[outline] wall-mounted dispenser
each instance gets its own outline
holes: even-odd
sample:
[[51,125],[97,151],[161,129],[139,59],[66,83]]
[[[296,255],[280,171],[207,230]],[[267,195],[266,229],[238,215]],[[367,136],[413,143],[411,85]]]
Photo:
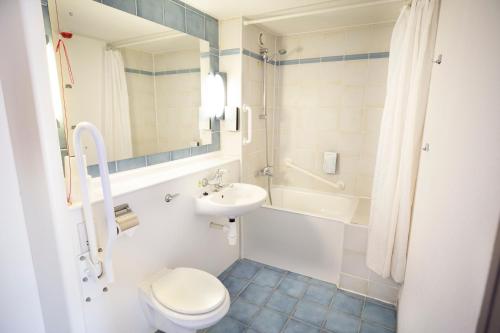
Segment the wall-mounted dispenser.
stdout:
[[324,152],[323,171],[328,174],[335,174],[336,172],[337,155],[339,155],[335,152]]
[[228,131],[232,131],[235,132],[239,130],[239,108],[234,106],[227,106],[225,107],[224,116],[224,130]]

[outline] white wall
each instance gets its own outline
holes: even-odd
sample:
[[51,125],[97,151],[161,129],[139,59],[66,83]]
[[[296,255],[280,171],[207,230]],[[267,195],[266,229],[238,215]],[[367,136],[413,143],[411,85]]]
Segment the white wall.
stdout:
[[[0,34],[0,45],[9,45],[10,52],[3,53],[0,63],[0,73],[5,101],[6,116],[10,134],[10,144],[2,145],[2,158],[8,158],[10,148],[13,155],[7,163],[15,163],[17,175],[18,194],[22,202],[22,208],[31,252],[45,328],[49,332],[83,332],[83,321],[78,286],[73,278],[76,270],[71,253],[71,245],[64,236],[68,224],[66,209],[64,185],[55,118],[51,105],[44,33],[41,7],[39,2],[9,0],[0,2],[0,28],[4,31],[16,31],[16,34]],[[8,253],[15,258],[26,263],[26,256],[10,248]],[[23,316],[20,320],[27,321],[33,320],[34,325],[40,325],[40,317]],[[2,186],[1,192],[16,201],[14,193],[8,192],[9,188]],[[15,227],[18,231],[23,229],[23,221],[18,219]],[[6,310],[2,307],[2,322],[16,319],[3,317]],[[8,286],[1,284],[2,296],[8,293],[2,289]],[[13,323],[14,327],[18,325],[24,326],[30,323]],[[27,286],[33,287],[32,281],[26,280]],[[25,308],[33,307],[33,304],[25,304]],[[23,282],[19,276],[18,283],[22,286]]]
[[[244,116],[241,112],[242,104],[242,66],[243,56],[241,52],[238,54],[219,56],[219,63],[220,71],[227,74],[227,105],[231,107],[236,107],[240,108],[240,130],[238,131],[230,131],[225,128],[225,121],[221,121],[221,149],[224,154],[230,156],[241,157],[242,151],[242,140],[243,130],[241,126],[247,122],[241,118]],[[242,31],[243,27],[241,18],[223,21],[219,21],[219,30],[220,50],[237,49],[241,49],[242,45]]]
[[[301,64],[279,66],[279,96],[277,103],[278,114],[275,143],[275,163],[278,167],[275,183],[324,191],[332,191],[331,187],[315,181],[299,172],[282,167],[284,159],[291,158],[295,164],[331,181],[342,180],[346,186],[344,193],[370,197],[380,124],[385,98],[388,58],[368,59]],[[290,60],[380,52],[388,52],[393,25],[388,23],[366,27],[286,36],[278,38],[278,49],[286,49],[287,53],[280,58],[283,60]],[[333,151],[339,153],[336,175],[323,173],[323,155],[324,151]]]
[[436,54],[443,53],[443,64],[434,66],[423,142],[430,143],[430,151],[422,155],[419,172],[408,258],[406,277],[400,301],[398,320],[398,333],[411,333],[474,332],[478,318],[500,214],[500,57],[500,41],[495,35],[500,29],[500,3],[496,0],[469,1],[464,0],[442,0],[437,39]]
[[0,275],[0,283],[2,294],[0,301],[1,314],[0,319],[0,332],[22,332],[29,331],[43,333],[45,329],[35,272],[33,265],[26,223],[24,217],[12,149],[3,98],[2,88],[0,83],[0,152],[3,161],[0,165],[0,180],[2,187],[0,194],[0,210],[2,214],[2,231],[0,235],[0,265],[5,268]]
[[[204,270],[217,276],[239,258],[239,245],[229,246],[225,233],[221,229],[208,228],[211,220],[220,223],[227,223],[227,219],[196,215],[194,207],[195,198],[205,191],[197,186],[201,178],[213,176],[217,168],[226,168],[229,172],[224,178],[224,182],[237,182],[239,178],[239,161],[221,162],[217,166],[182,177],[121,195],[114,195],[114,205],[128,203],[141,221],[133,237],[119,237],[113,248],[113,262],[115,277],[115,283],[109,285],[109,291],[97,297],[93,282],[82,283],[83,295],[82,301],[86,320],[87,332],[98,333],[150,333],[155,330],[147,323],[142,311],[138,296],[138,285],[147,277],[165,267],[192,267]],[[171,174],[183,169],[182,165],[190,163],[188,167],[192,168],[196,165],[203,165],[204,155],[190,161],[188,159],[142,169],[133,170],[112,176],[112,189],[115,194],[118,189],[131,185],[144,184],[148,172]],[[104,219],[102,203],[94,204],[94,214],[99,231]],[[72,219],[74,232],[68,235],[75,244],[79,243],[76,234],[77,223],[82,222],[81,211],[75,211],[76,217]],[[180,193],[171,203],[165,203],[164,198],[167,193]],[[73,253],[75,263],[79,263],[80,251]],[[83,302],[83,298],[88,296],[92,297],[92,302]],[[171,170],[172,163],[180,165],[176,171]],[[74,276],[76,281],[82,277]],[[102,239],[99,244],[105,244]],[[100,236],[105,232],[98,232]]]

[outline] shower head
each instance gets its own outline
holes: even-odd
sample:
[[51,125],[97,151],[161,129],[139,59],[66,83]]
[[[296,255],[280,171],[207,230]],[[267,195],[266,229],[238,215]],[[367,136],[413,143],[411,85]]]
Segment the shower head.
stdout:
[[[283,55],[287,53],[287,50],[283,49],[279,49],[281,50],[278,50],[278,52],[273,54],[272,56],[265,60],[268,61],[274,60],[276,59],[278,55]],[[266,55],[265,55],[267,58],[267,53],[266,51]],[[266,50],[267,51],[267,48]],[[261,53],[262,55],[262,52]]]

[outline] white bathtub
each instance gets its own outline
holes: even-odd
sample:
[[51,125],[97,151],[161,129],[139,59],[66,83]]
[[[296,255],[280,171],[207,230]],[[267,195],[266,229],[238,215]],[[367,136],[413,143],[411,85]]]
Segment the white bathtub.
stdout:
[[286,211],[335,220],[336,221],[346,223],[367,224],[367,215],[367,210],[369,203],[369,199],[346,195],[338,194],[330,194],[322,192],[316,192],[298,188],[279,186],[274,186],[272,190],[273,205],[266,205],[267,208],[286,210]]
[[273,206],[266,205],[248,215],[243,217],[242,230],[242,256],[251,259],[333,283],[345,289],[392,303],[397,302],[398,286],[390,281],[382,279],[369,271],[365,264],[366,250],[368,231],[369,199],[345,195],[316,192],[304,189],[278,186],[272,188]]

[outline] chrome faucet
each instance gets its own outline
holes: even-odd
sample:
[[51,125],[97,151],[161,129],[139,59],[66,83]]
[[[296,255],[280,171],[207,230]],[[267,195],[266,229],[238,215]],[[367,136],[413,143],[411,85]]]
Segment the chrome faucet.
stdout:
[[259,173],[262,177],[263,176],[273,177],[273,167],[271,166],[267,166],[260,170],[259,169]]
[[214,191],[218,191],[222,189],[228,185],[224,185],[223,179],[223,175],[229,172],[225,169],[217,169],[217,170],[213,177],[209,179],[210,178],[203,178],[200,182],[201,187],[205,187],[209,185],[213,185],[214,187]]

